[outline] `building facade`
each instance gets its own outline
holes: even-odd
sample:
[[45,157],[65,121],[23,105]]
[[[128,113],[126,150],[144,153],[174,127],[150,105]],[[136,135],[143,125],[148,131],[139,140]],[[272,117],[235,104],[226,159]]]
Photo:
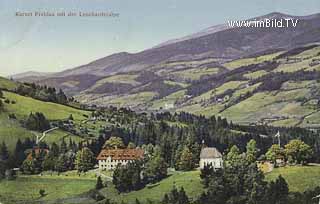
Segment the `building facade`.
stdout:
[[101,170],[112,170],[116,168],[118,164],[122,165],[126,165],[128,163],[133,161],[142,159],[144,155],[144,151],[141,149],[103,149],[100,153],[97,158],[100,171]]
[[210,165],[216,169],[224,168],[223,167],[223,163],[222,154],[215,148],[209,147],[211,148],[207,147],[201,150],[200,157],[200,165],[199,163],[200,169],[203,169],[206,165]]

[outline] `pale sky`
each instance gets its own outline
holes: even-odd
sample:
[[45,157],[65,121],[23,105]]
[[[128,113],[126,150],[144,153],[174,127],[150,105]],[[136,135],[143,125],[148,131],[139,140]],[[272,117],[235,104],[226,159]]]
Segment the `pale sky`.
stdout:
[[[0,75],[5,76],[12,74],[28,71],[55,72],[81,65],[117,52],[138,52],[168,40],[181,37],[201,30],[214,25],[225,23],[229,20],[245,19],[267,14],[273,12],[281,12],[293,15],[308,15],[320,12],[320,0],[225,0],[219,1],[213,0],[93,0],[0,0]],[[96,17],[15,17],[17,11],[24,12],[47,11],[55,12],[60,11],[102,11],[119,13],[120,17],[116,18]]]

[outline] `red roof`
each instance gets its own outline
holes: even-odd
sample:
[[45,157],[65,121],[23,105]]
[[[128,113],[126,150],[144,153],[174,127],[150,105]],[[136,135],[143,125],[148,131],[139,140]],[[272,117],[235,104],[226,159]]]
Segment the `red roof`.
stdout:
[[103,149],[100,153],[97,158],[97,160],[105,160],[110,156],[112,160],[137,160],[143,158],[144,152],[144,150],[140,149]]
[[45,154],[49,153],[49,150],[47,149],[35,148],[28,154],[27,158],[28,160],[32,159],[32,152],[34,151],[36,156],[37,156],[42,152],[46,153]]

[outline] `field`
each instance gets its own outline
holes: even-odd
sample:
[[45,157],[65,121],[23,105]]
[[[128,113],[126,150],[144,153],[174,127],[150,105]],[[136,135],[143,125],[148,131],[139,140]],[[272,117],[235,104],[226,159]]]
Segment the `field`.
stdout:
[[0,113],[0,142],[5,141],[9,149],[9,150],[13,150],[15,147],[17,140],[20,139],[22,140],[28,137],[31,138],[35,137],[34,136],[31,132],[24,128],[20,126],[19,122],[16,120],[10,120],[8,119],[8,115],[4,113]]
[[223,94],[223,93],[229,89],[232,90],[237,89],[238,87],[247,83],[247,81],[230,81],[218,87],[217,88],[204,93],[199,96],[196,97],[191,100],[194,101],[200,102],[202,100],[207,100],[211,98],[212,96],[217,95]]
[[264,70],[260,70],[258,71],[253,72],[245,74],[244,73],[244,77],[246,77],[248,79],[255,79],[263,76],[269,73]]
[[277,175],[282,175],[286,180],[289,186],[289,190],[292,192],[303,192],[308,189],[312,189],[320,185],[320,166],[289,166],[287,167],[276,168],[271,172],[267,174],[266,175],[266,179],[269,181],[274,180],[279,176]]
[[0,88],[6,89],[9,90],[13,90],[18,87],[18,84],[12,81],[2,77],[0,77]]
[[167,80],[165,80],[164,83],[168,85],[175,86],[179,86],[183,88],[185,88],[189,86],[189,84],[185,83],[178,82]]
[[108,77],[102,79],[97,81],[94,85],[89,88],[88,91],[92,91],[101,86],[105,84],[105,83],[126,84],[134,85],[138,85],[140,84],[139,82],[135,80],[138,76],[139,75],[122,74],[118,74],[120,75],[116,75]]
[[170,74],[174,76],[183,78],[185,81],[186,79],[193,80],[199,80],[202,76],[209,75],[213,75],[218,73],[219,72],[219,68],[193,68],[195,69],[190,69],[179,71],[171,72]]
[[70,139],[75,142],[77,143],[83,140],[82,138],[76,135],[74,135],[68,132],[66,132],[62,130],[58,129],[59,130],[55,130],[46,134],[46,137],[42,140],[49,144],[53,143],[54,142],[60,144],[62,141],[63,140],[67,143],[68,143]]
[[11,101],[15,101],[17,103],[13,104],[5,104],[5,110],[11,113],[14,113],[19,119],[27,117],[31,112],[41,112],[50,120],[66,119],[67,118],[72,114],[74,119],[77,120],[83,120],[85,119],[84,115],[88,115],[91,113],[89,112],[76,109],[66,106],[49,102],[45,102],[41,101],[28,97],[21,96],[14,93],[8,92],[4,92],[4,96]]
[[162,98],[163,99],[156,100],[152,102],[153,104],[151,108],[154,109],[160,109],[161,107],[163,108],[167,107],[165,106],[167,105],[165,104],[174,106],[175,102],[180,99],[182,99],[185,95],[186,90],[183,89],[183,90],[178,91],[171,94],[167,96]]
[[[77,171],[70,171],[58,175],[54,172],[44,172],[42,176],[37,175],[29,176],[20,175],[16,180],[9,181],[5,180],[0,181],[0,201],[6,204],[17,203],[34,203],[37,201],[43,201],[46,203],[58,199],[80,199],[75,203],[89,203],[90,199],[86,196],[81,196],[81,195],[94,188],[96,181],[96,176],[95,171],[91,171],[85,174],[78,175]],[[113,184],[109,181],[107,185],[108,187],[101,190],[100,192],[106,197],[120,203],[122,200],[129,204],[134,204],[137,197],[144,204],[148,199],[157,203],[161,200],[165,193],[169,192],[175,185],[178,189],[183,186],[189,197],[194,198],[198,197],[204,188],[200,182],[199,171],[192,171],[190,172],[173,172],[168,178],[164,179],[158,183],[148,186],[143,189],[137,191],[133,191],[129,193],[118,194],[117,190],[113,186]],[[42,199],[39,194],[39,189],[44,189],[46,194]],[[110,172],[100,172],[107,176],[111,176]],[[14,194],[11,192],[17,192]]]
[[277,52],[272,54],[264,55],[258,57],[246,58],[240,59],[226,63],[224,66],[231,70],[235,69],[242,66],[246,66],[248,65],[262,63],[260,62],[271,60],[280,54],[281,54],[281,52]]
[[119,96],[108,101],[109,104],[118,107],[122,107],[126,106],[129,107],[133,106],[134,107],[140,104],[148,103],[153,97],[157,95],[157,93],[155,92],[139,92],[141,93],[127,95],[123,96]]
[[[33,139],[35,136],[32,132],[22,127],[22,126],[19,120],[24,119],[32,112],[40,112],[44,113],[49,120],[66,119],[72,114],[75,120],[79,122],[85,119],[84,115],[90,115],[90,112],[76,109],[58,104],[40,101],[32,98],[22,96],[9,92],[4,92],[4,96],[11,101],[15,101],[15,104],[9,103],[11,104],[4,103],[5,112],[0,113],[0,142],[5,141],[8,146],[9,150],[13,150],[15,146],[16,142],[19,138],[22,140],[28,137]],[[81,140],[78,136],[70,135],[69,133],[59,130],[50,132],[44,140],[49,143],[62,141],[61,140],[64,136],[67,142],[70,137],[73,141],[77,142]],[[9,119],[8,116],[9,113],[13,113],[17,116],[17,120]]]
[[[96,182],[95,178],[82,177],[78,178],[74,177],[69,178],[65,176],[63,178],[59,178],[56,176],[51,177],[47,176],[39,177],[41,176],[21,176],[14,180],[10,181],[4,180],[0,181],[0,201],[6,204],[27,203],[33,203],[40,200],[41,201],[56,200],[57,198],[61,199],[80,194],[84,193],[93,188]],[[45,196],[41,198],[39,194],[40,189],[45,190]]]
[[[235,122],[239,122],[246,123],[254,122],[264,118],[272,118],[276,116],[280,116],[287,117],[287,120],[279,121],[278,123],[274,123],[275,126],[281,126],[282,124],[285,126],[296,125],[300,120],[303,121],[304,120],[302,116],[306,116],[316,111],[314,105],[303,104],[298,100],[304,99],[308,99],[313,97],[311,93],[316,88],[314,83],[311,81],[303,81],[305,82],[293,83],[285,83],[281,89],[281,90],[274,92],[260,92],[230,107],[221,113],[224,116],[231,119]],[[311,123],[316,119],[313,117],[309,117],[310,123]]]
[[118,194],[116,190],[111,186],[107,187],[101,191],[105,196],[121,203],[122,200],[130,204],[134,204],[137,197],[142,203],[144,203],[149,200],[153,201],[157,204],[163,198],[164,194],[168,192],[175,186],[179,188],[183,186],[189,197],[193,198],[197,197],[202,193],[203,187],[200,181],[200,171],[192,171],[190,172],[176,172],[172,175],[156,184],[137,191],[133,191],[129,193]]

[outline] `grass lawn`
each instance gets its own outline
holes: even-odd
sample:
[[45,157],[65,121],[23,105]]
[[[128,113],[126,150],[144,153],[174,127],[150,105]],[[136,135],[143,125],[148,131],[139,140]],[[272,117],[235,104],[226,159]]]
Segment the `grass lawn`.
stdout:
[[289,118],[287,119],[279,120],[271,123],[272,126],[279,127],[291,127],[297,125],[299,123],[299,119],[295,118]]
[[41,112],[50,120],[64,119],[68,118],[69,115],[72,114],[75,120],[83,120],[86,118],[82,115],[90,115],[90,111],[84,111],[76,109],[66,106],[49,102],[45,102],[41,101],[28,97],[21,96],[10,92],[4,92],[4,97],[12,101],[16,101],[16,104],[6,104],[5,102],[5,110],[11,113],[14,113],[19,119],[27,117],[30,113],[31,112]]
[[46,134],[46,137],[42,140],[50,144],[54,142],[58,144],[59,144],[62,142],[63,138],[64,140],[68,145],[70,139],[75,142],[77,143],[83,140],[82,138],[76,135],[74,135],[68,132],[63,131],[63,130],[58,129],[56,130],[55,130]]
[[31,138],[35,137],[31,132],[21,126],[17,120],[10,120],[8,119],[8,115],[5,113],[0,113],[0,140],[1,144],[4,140],[8,147],[9,151],[13,151],[15,147],[17,140],[20,139],[23,141],[24,139],[28,137]]
[[[21,176],[14,180],[10,181],[4,180],[0,181],[0,201],[5,204],[22,203],[28,202],[32,204],[32,201],[41,200],[52,200],[64,198],[77,195],[86,192],[94,187],[97,179],[88,178],[84,177],[76,178],[75,177],[69,178],[67,177],[59,178],[58,179],[56,175],[51,178],[47,176],[39,177],[41,176]],[[42,198],[40,198],[39,191],[41,189],[45,190],[46,195]]]
[[189,172],[176,172],[172,175],[156,184],[149,187],[145,187],[145,188],[138,191],[133,191],[129,193],[118,194],[118,193],[111,184],[106,188],[101,191],[105,196],[121,203],[122,200],[129,204],[134,204],[137,197],[140,201],[140,202],[144,203],[148,200],[154,201],[155,204],[160,202],[164,195],[164,194],[169,192],[173,188],[174,184],[178,189],[183,186],[189,197],[194,198],[198,197],[203,191],[203,187],[200,181],[200,171],[191,171]]
[[[35,136],[32,132],[22,127],[19,121],[26,118],[31,112],[42,112],[50,120],[64,119],[69,117],[71,113],[75,120],[79,122],[85,119],[84,115],[90,115],[90,111],[83,111],[66,106],[58,104],[36,100],[32,98],[22,96],[9,92],[4,92],[4,96],[11,101],[15,101],[15,104],[11,104],[4,103],[4,112],[0,113],[0,142],[5,141],[10,151],[14,149],[16,142],[19,138],[23,140],[28,137],[33,139]],[[49,135],[45,139],[48,143],[57,142],[61,140],[65,136],[67,140],[70,136],[76,143],[82,139],[78,137],[60,130],[58,130],[47,134]],[[17,120],[8,119],[8,113],[13,113],[17,116]]]
[[317,112],[316,112],[305,118],[304,123],[303,121],[303,126],[306,126],[315,125],[319,126],[320,122],[320,111],[319,111]]
[[13,90],[18,87],[18,84],[15,82],[10,80],[3,77],[0,77],[0,88],[11,90]]
[[[58,172],[48,171],[42,172],[43,176],[42,174],[41,178],[62,179],[88,179],[95,180],[97,179],[97,175],[98,171],[100,173],[99,175],[103,174],[103,175],[111,177],[112,175],[112,171],[101,171],[97,169],[96,169],[83,173],[81,173],[80,176],[77,170],[73,170],[65,172],[58,174]],[[37,178],[40,176],[31,176]]]
[[290,166],[286,167],[276,168],[271,172],[266,174],[266,179],[269,181],[274,180],[280,175],[282,175],[286,180],[289,186],[289,190],[292,192],[303,192],[308,189],[312,189],[320,185],[320,166]]

